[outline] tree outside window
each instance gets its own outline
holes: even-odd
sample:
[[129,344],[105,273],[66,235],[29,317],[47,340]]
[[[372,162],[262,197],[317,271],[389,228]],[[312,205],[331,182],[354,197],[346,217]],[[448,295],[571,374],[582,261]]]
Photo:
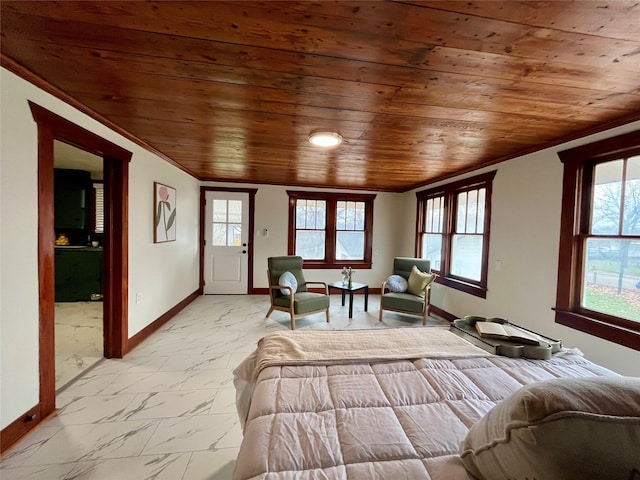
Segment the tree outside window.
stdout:
[[584,236],[585,246],[585,266],[583,276],[583,290],[581,304],[585,308],[640,322],[640,156],[636,156],[597,164],[594,168],[594,180],[593,197],[590,218],[590,231]]
[[640,350],[640,134],[634,132],[562,152],[559,155],[564,164],[563,205],[561,223],[558,284],[556,307],[556,322],[635,349]]

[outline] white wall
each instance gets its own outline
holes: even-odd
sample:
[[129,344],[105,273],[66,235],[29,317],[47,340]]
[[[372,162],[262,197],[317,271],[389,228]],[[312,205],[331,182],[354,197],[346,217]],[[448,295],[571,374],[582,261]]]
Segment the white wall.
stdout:
[[[167,162],[137,147],[130,166],[129,205],[129,338],[199,288],[199,236],[200,182],[174,167]],[[177,220],[176,241],[153,244],[153,226],[153,182],[160,182],[176,189],[176,216]],[[142,294],[141,304],[136,303],[137,292]]]
[[[198,288],[199,274],[198,252],[199,182],[193,178],[50,95],[4,69],[0,69],[0,301],[0,428],[3,428],[38,403],[39,394],[38,371],[38,297],[37,246],[37,128],[27,104],[29,100],[133,152],[130,168],[129,193],[129,337],[139,331]],[[177,242],[153,244],[153,181],[163,182],[177,189]],[[143,292],[142,303],[136,304],[136,292]]]
[[[625,375],[640,376],[640,352],[616,344],[555,323],[552,309],[555,305],[557,280],[563,166],[557,155],[558,151],[639,129],[640,121],[613,130],[498,164],[448,181],[453,181],[491,170],[498,170],[493,185],[487,298],[483,299],[440,285],[435,285],[432,291],[432,303],[446,311],[459,317],[474,315],[506,318],[513,322],[552,337],[562,339],[565,346],[577,347],[591,360]],[[406,205],[413,205],[413,216],[416,208],[415,191],[405,194]],[[414,230],[407,228],[407,235]]]
[[[36,126],[30,115],[23,96],[8,87],[16,82],[1,68],[0,73],[0,265],[0,427],[4,427],[37,403],[39,398],[38,379],[38,308],[37,243],[37,147]],[[24,144],[14,141],[21,138],[30,138],[29,142]]]
[[[316,189],[268,185],[245,185],[214,182],[207,182],[202,185],[209,186],[236,188],[257,188],[255,212],[254,259],[253,269],[254,288],[267,288],[267,258],[271,256],[287,255],[288,215],[288,199],[287,190],[294,190],[320,191]],[[367,283],[372,287],[379,288],[384,280],[391,273],[393,256],[390,252],[396,252],[400,248],[405,217],[401,195],[390,193],[377,193],[374,202],[374,228],[372,269],[368,270],[359,269],[355,266],[354,281]],[[305,274],[306,280],[331,282],[341,280],[340,270],[306,269]],[[268,238],[261,235],[261,231],[266,228],[269,232]],[[364,193],[361,191],[350,191],[350,193]]]

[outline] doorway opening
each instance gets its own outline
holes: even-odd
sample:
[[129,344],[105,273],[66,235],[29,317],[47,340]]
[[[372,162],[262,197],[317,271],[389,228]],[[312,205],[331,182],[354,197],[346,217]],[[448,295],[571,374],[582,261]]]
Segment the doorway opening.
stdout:
[[38,128],[38,259],[39,297],[39,356],[40,400],[37,413],[41,420],[54,411],[56,395],[55,374],[55,246],[56,237],[54,218],[54,141],[60,141],[102,158],[104,175],[104,224],[103,243],[104,247],[103,264],[103,355],[107,358],[120,358],[126,353],[128,332],[128,291],[127,286],[128,262],[128,168],[132,153],[47,110],[29,101],[31,111]]
[[71,145],[54,139],[54,178],[55,276],[55,387],[58,392],[87,370],[104,358],[104,341],[103,284],[104,270],[103,266],[104,248],[104,167],[102,158]]

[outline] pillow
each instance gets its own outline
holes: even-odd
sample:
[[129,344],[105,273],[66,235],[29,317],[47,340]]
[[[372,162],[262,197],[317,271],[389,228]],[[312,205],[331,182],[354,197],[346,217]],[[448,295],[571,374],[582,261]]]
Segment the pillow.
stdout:
[[[290,271],[286,271],[280,276],[278,281],[278,285],[283,286],[290,286],[295,294],[298,286],[297,280],[294,274]],[[279,291],[286,296],[290,296],[291,292],[289,289],[283,288]]]
[[591,377],[576,379],[555,379],[533,383],[520,389],[497,405],[471,428],[461,446],[461,459],[468,471],[475,477],[482,480],[525,478],[574,480],[592,478],[631,478],[632,470],[640,467],[640,377]]
[[433,274],[422,272],[414,265],[412,268],[408,281],[408,291],[414,295],[419,296],[424,298],[424,291],[427,285],[429,285],[435,278],[435,274]]
[[406,279],[400,275],[391,275],[386,279],[387,286],[391,292],[395,292],[400,293],[407,291],[408,283]]

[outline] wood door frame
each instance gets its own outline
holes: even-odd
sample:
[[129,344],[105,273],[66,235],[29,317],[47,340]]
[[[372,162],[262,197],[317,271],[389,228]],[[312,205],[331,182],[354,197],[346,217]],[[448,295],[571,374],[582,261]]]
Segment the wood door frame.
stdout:
[[204,275],[205,245],[205,214],[206,192],[213,191],[240,193],[247,193],[249,197],[249,211],[248,254],[248,275],[247,282],[248,294],[255,294],[253,283],[253,268],[255,217],[255,196],[258,190],[257,188],[229,188],[223,187],[201,186],[200,211],[200,290],[204,292],[204,286],[205,282]]
[[39,288],[39,348],[40,418],[44,418],[55,410],[55,277],[54,185],[53,181],[54,165],[54,139],[69,144],[103,158],[105,186],[105,229],[103,239],[104,248],[103,269],[104,274],[103,291],[104,355],[108,358],[121,358],[127,352],[128,326],[128,169],[132,153],[30,101],[29,106],[38,128],[38,266]]

